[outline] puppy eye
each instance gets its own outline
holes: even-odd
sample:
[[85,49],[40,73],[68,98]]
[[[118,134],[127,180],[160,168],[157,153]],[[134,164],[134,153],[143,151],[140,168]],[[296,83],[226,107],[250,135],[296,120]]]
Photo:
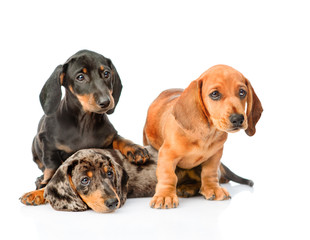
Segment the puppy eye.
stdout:
[[221,94],[217,91],[214,91],[209,95],[212,100],[219,100],[221,98]]
[[113,171],[109,170],[107,173],[108,177],[111,178],[113,177]]
[[109,78],[110,76],[110,72],[106,70],[105,72],[104,70],[104,76],[105,78]]
[[90,179],[88,177],[84,177],[81,181],[81,184],[85,186],[89,185],[90,183]]
[[85,78],[83,74],[79,74],[78,76],[77,74],[76,80],[81,81],[83,81]]
[[247,92],[245,90],[241,89],[240,88],[239,93],[240,98],[244,98],[246,96]]

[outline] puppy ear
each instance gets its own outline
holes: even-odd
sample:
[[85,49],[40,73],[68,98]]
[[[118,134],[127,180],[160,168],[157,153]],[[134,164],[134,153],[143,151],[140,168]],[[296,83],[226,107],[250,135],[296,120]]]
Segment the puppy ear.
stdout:
[[78,160],[71,159],[73,160],[68,159],[65,163],[60,166],[54,175],[45,188],[44,197],[51,205],[55,210],[68,211],[83,211],[88,209],[87,205],[84,203],[78,194],[73,183],[71,179],[73,168],[78,164]]
[[110,152],[112,156],[110,159],[110,161],[114,168],[116,173],[116,191],[118,196],[119,196],[121,204],[120,206],[122,206],[125,202],[127,198],[128,190],[128,183],[129,177],[122,165],[124,160],[123,158],[124,158],[122,154],[118,151],[112,150]]
[[113,86],[113,90],[112,95],[114,99],[114,108],[107,111],[107,114],[112,114],[114,111],[117,104],[119,100],[122,89],[122,85],[121,80],[119,76],[115,67],[110,59],[107,59],[109,66],[112,70]]
[[193,129],[193,125],[196,128],[201,126],[201,124],[205,125],[209,125],[209,114],[203,102],[202,97],[202,88],[203,80],[195,80],[186,88],[177,101],[174,106],[173,111],[175,118],[184,128],[188,130]]
[[247,135],[252,136],[254,135],[256,131],[255,127],[260,118],[263,111],[262,105],[253,88],[249,81],[249,80],[246,79],[246,83],[249,91],[247,99],[247,113],[248,127],[245,131]]
[[64,66],[60,65],[56,67],[56,68],[43,87],[40,94],[40,102],[45,114],[50,115],[57,111],[58,108],[61,100],[61,94],[62,96],[61,89],[61,83],[63,80],[64,75],[62,75],[63,71],[63,67]]

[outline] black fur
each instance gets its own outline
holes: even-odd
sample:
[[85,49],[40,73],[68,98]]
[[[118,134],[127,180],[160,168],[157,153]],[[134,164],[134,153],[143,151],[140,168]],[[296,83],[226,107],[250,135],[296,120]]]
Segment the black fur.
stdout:
[[[133,154],[130,152],[126,153],[134,155],[141,152],[145,153],[144,149],[133,143],[120,137],[108,118],[107,114],[113,113],[119,100],[122,89],[122,83],[116,69],[111,60],[97,53],[86,50],[82,50],[73,55],[62,65],[58,65],[44,85],[40,94],[40,101],[45,114],[39,122],[38,132],[34,139],[32,149],[33,155],[33,159],[44,174],[43,178],[38,178],[36,185],[37,189],[44,187],[57,169],[67,158],[80,149],[93,148],[113,148],[113,141],[126,141],[135,146]],[[61,87],[64,87],[66,91],[65,97],[61,100]],[[145,157],[144,161],[147,160],[147,153]]]

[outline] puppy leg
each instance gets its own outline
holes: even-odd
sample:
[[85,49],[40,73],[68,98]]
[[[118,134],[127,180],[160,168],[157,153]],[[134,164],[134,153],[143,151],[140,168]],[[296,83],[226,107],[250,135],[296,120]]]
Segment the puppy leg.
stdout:
[[[63,161],[60,155],[58,150],[50,150],[54,148],[52,143],[46,139],[46,138],[45,134],[40,134],[40,137],[36,138],[33,144],[33,156],[34,160],[38,165],[38,166],[43,172],[43,176],[37,178],[36,183],[35,181],[36,187],[36,189],[39,189],[45,187]],[[39,156],[37,153],[38,151],[34,149],[39,148],[37,145],[39,145],[41,154]]]
[[39,188],[42,188],[46,186],[49,181],[53,176],[56,171],[57,170],[46,168],[44,171],[43,179],[40,184]]
[[150,206],[157,209],[164,208],[168,209],[171,208],[175,208],[178,206],[179,202],[176,192],[177,177],[175,173],[175,168],[176,164],[174,161],[175,158],[171,152],[167,151],[162,147],[159,152],[158,162],[157,167],[156,173],[158,181],[155,194],[150,202]]
[[127,157],[130,162],[134,162],[139,164],[143,164],[144,163],[150,159],[148,152],[148,151],[141,146],[133,143],[133,142],[122,137],[118,135],[117,135],[113,141],[113,149],[116,149],[120,151],[123,155]]
[[223,200],[230,199],[230,196],[228,192],[225,188],[220,187],[219,183],[218,172],[220,161],[222,155],[223,149],[222,149],[218,152],[204,163],[203,162],[201,176],[202,181],[202,185],[200,191],[201,194],[208,200]]
[[47,203],[44,197],[44,188],[41,188],[41,189],[30,192],[27,193],[23,195],[20,199],[21,202],[26,205],[31,205],[35,206]]

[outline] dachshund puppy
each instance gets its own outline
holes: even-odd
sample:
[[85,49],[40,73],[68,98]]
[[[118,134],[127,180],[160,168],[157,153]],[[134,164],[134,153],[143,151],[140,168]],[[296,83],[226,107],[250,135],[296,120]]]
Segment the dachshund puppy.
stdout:
[[201,185],[200,192],[207,200],[223,200],[231,198],[226,189],[219,186],[218,168],[224,168],[220,164],[224,144],[229,133],[233,133],[243,129],[250,136],[255,135],[255,126],[259,119],[263,110],[262,106],[249,81],[238,71],[228,66],[222,65],[216,65],[205,72],[196,80],[192,82],[185,90],[179,89],[172,89],[162,92],[149,108],[144,129],[144,145],[150,145],[159,151],[157,174],[158,181],[155,194],[150,203],[151,208],[171,208],[179,205],[176,189],[178,179],[175,173],[176,166],[186,169],[191,169],[201,164]]
[[143,167],[132,164],[124,159],[120,152],[108,149],[85,149],[77,152],[61,165],[46,187],[44,193],[44,197],[51,205],[55,210],[74,211],[83,211],[89,208],[97,212],[105,213],[114,211],[122,206],[128,197],[145,197],[150,196],[154,193],[156,182],[156,177],[155,172],[156,164],[153,160],[149,160]]
[[[60,165],[70,156],[78,150],[88,148],[109,148],[117,149],[123,154],[132,162],[143,163],[149,159],[147,151],[142,147],[134,143],[119,136],[115,129],[108,119],[107,114],[112,114],[119,100],[122,88],[121,80],[111,60],[97,53],[86,50],[82,50],[73,55],[62,65],[58,65],[43,87],[40,96],[40,101],[45,114],[40,120],[37,134],[34,139],[32,147],[33,159],[43,173],[41,177],[37,178],[36,185],[36,189],[40,189],[46,185]],[[66,93],[63,99],[61,99],[61,85],[65,88]],[[30,204],[27,198],[23,198],[26,204]]]
[[[67,159],[58,169],[49,182],[46,187],[23,195],[34,202],[28,205],[38,205],[49,202],[55,210],[66,211],[83,211],[89,209],[102,213],[112,212],[123,206],[127,198],[150,197],[155,194],[156,179],[157,151],[148,145],[146,148],[150,155],[150,160],[142,167],[138,165],[132,164],[118,151],[107,149],[86,149],[80,150]],[[200,178],[201,168],[200,166],[190,170],[185,170],[177,168],[176,174],[178,178],[178,195],[185,197],[197,195],[201,182]],[[250,185],[251,181],[239,177],[226,168],[221,170],[220,175],[222,180],[227,181],[231,180]]]

